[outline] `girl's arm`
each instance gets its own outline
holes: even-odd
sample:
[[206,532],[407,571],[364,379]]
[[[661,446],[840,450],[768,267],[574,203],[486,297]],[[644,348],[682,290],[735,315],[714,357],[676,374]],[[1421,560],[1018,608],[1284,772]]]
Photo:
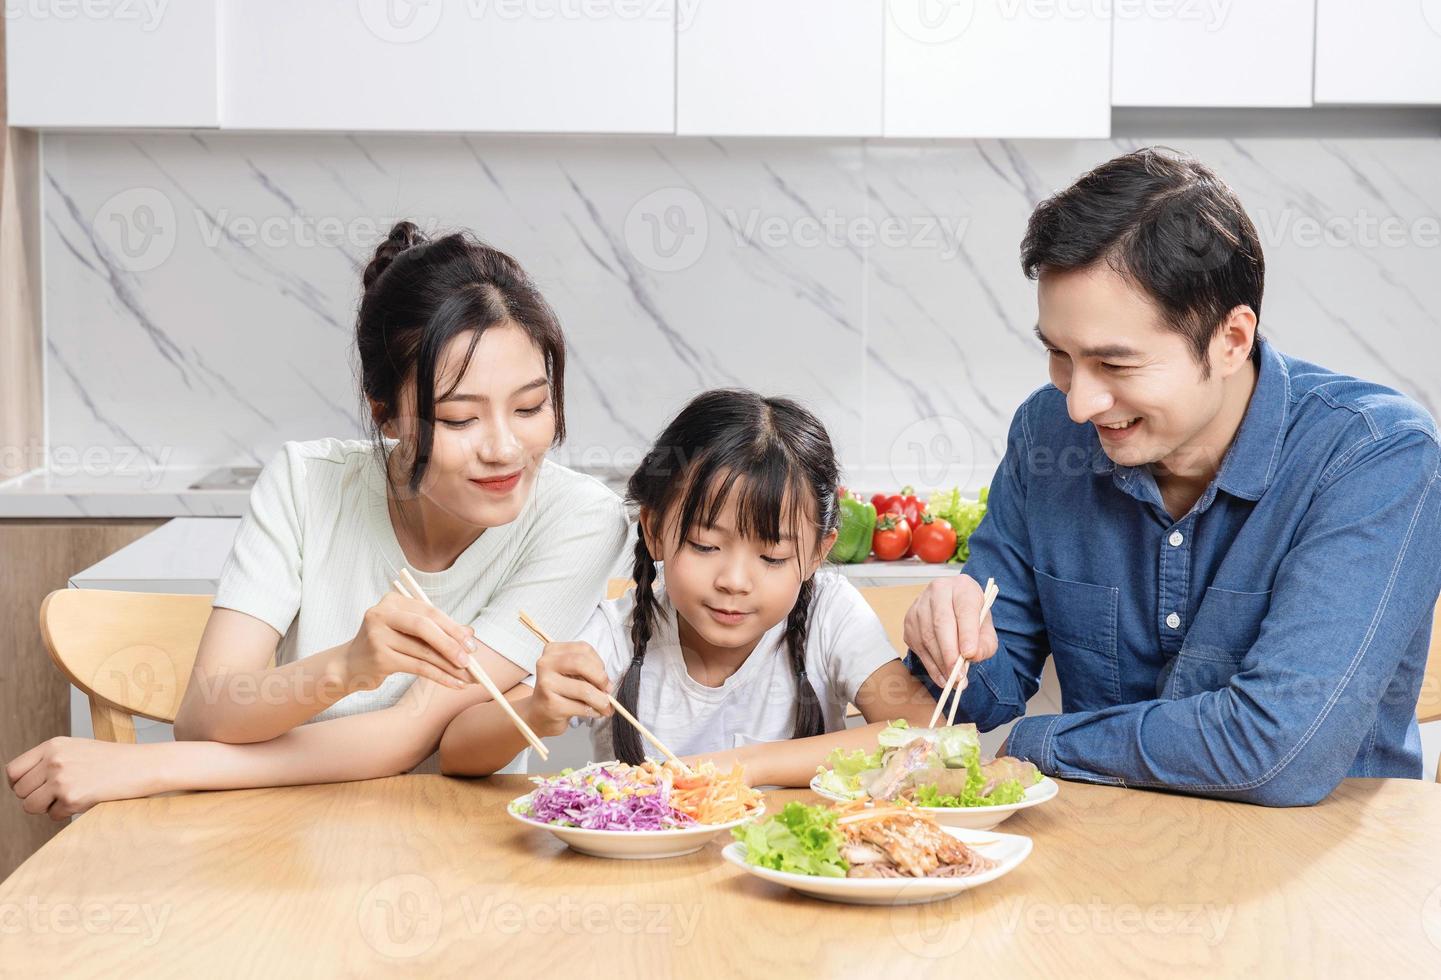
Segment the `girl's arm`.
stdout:
[[397,704],[385,709],[300,726],[266,742],[238,745],[213,742],[183,742],[148,744],[121,744],[63,737],[54,738],[20,755],[6,767],[7,780],[28,813],[47,813],[59,821],[101,802],[182,790],[220,790],[356,780],[406,773],[434,752],[447,722],[487,693],[478,684],[460,692],[418,679]]
[[[565,730],[571,717],[591,719],[612,714],[608,698],[609,683],[602,660],[591,645],[583,642],[547,643],[537,664],[535,692],[522,683],[506,693],[523,719],[541,737],[558,735]],[[464,710],[448,724],[440,743],[440,770],[447,775],[489,775],[507,763],[526,742],[498,704],[488,701]]]
[[771,743],[757,743],[726,752],[697,757],[711,760],[723,771],[738,763],[745,767],[747,783],[751,785],[806,786],[832,751],[839,749],[875,750],[877,737],[890,721],[904,719],[915,726],[926,726],[936,703],[917,678],[913,677],[900,660],[893,660],[875,670],[859,688],[855,701],[868,724],[861,727],[804,738]]

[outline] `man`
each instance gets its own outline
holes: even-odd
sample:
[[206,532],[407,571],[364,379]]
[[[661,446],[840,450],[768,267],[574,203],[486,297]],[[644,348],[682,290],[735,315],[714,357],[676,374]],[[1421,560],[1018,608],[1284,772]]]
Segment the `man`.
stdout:
[[[1023,715],[1048,656],[1055,657],[1063,714],[1020,718],[1007,739],[1006,752],[1032,760],[1047,774],[1095,782],[1162,788],[1277,806],[1318,803],[1346,776],[1420,777],[1421,747],[1414,715],[1441,578],[1441,453],[1434,421],[1420,406],[1394,391],[1285,356],[1258,335],[1265,263],[1255,230],[1234,193],[1204,165],[1147,148],[1109,161],[1035,209],[1022,245],[1023,268],[1038,284],[1038,334],[1048,353],[1051,383],[1031,395],[1016,414],[964,575],[935,581],[909,611],[904,627],[911,667],[937,694],[958,655],[972,662],[958,714],[987,730]],[[983,583],[992,576],[1001,590],[990,620],[978,629]]]

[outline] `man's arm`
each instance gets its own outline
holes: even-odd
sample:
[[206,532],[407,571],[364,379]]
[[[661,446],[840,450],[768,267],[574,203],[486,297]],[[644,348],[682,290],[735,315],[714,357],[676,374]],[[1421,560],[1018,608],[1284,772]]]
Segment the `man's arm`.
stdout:
[[[1012,421],[1005,454],[990,486],[986,514],[970,539],[970,556],[964,567],[965,576],[949,577],[932,582],[905,618],[905,639],[911,651],[905,660],[912,673],[921,678],[933,698],[937,697],[958,656],[971,660],[969,682],[957,712],[958,720],[973,722],[986,732],[1023,714],[1030,697],[1035,694],[1049,649],[1035,583],[1025,512],[1031,446],[1026,419],[1032,398],[1019,408]],[[985,629],[978,630],[981,588],[963,580],[968,577],[978,584],[993,576],[1000,591]]]
[[1030,759],[1051,776],[1164,788],[1276,806],[1313,804],[1326,797],[1349,771],[1406,648],[1431,617],[1440,587],[1436,555],[1441,544],[1441,454],[1428,434],[1407,431],[1362,448],[1317,493],[1277,574],[1271,605],[1257,639],[1226,687],[1177,700],[1152,700],[1094,711],[1024,718],[1011,730],[1006,751]]

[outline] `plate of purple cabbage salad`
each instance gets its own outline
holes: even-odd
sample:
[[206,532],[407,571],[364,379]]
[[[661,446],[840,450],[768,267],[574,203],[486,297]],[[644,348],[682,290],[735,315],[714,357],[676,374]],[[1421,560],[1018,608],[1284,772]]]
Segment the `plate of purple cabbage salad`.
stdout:
[[522,823],[545,828],[572,849],[591,856],[627,859],[653,859],[679,856],[699,850],[718,835],[764,813],[762,795],[746,785],[739,767],[726,774],[706,762],[688,774],[672,763],[646,762],[637,766],[616,762],[595,763],[551,777],[534,777],[535,790],[510,802],[507,813]]

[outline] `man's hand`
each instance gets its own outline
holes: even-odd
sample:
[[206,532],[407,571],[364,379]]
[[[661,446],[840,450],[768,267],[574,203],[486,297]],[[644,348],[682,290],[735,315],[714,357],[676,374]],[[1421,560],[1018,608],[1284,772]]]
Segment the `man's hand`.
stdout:
[[998,640],[992,618],[988,616],[983,627],[978,620],[985,601],[982,587],[970,576],[965,574],[933,580],[906,614],[903,635],[907,646],[919,657],[931,679],[942,688],[959,657],[974,663],[985,660],[994,655],[998,648]]

